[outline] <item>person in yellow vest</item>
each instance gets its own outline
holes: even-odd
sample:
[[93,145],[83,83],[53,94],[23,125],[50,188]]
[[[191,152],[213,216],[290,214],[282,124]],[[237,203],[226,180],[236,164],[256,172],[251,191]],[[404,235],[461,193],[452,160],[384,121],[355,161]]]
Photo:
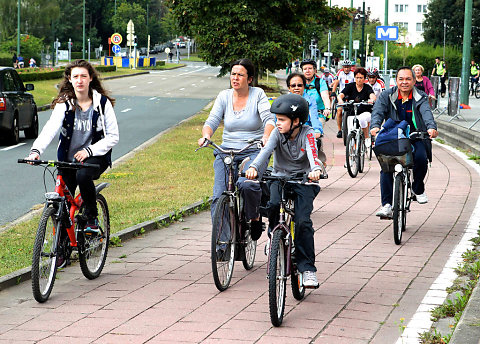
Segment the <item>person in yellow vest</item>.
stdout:
[[435,60],[435,64],[431,74],[431,76],[440,76],[441,90],[441,96],[445,98],[446,88],[446,83],[445,85],[446,77],[446,67],[445,62],[440,59],[440,57],[436,57]]
[[471,95],[474,95],[476,85],[478,84],[480,75],[480,68],[478,64],[476,64],[474,59],[471,60],[470,72],[471,76],[470,79],[471,85],[470,89],[471,91]]

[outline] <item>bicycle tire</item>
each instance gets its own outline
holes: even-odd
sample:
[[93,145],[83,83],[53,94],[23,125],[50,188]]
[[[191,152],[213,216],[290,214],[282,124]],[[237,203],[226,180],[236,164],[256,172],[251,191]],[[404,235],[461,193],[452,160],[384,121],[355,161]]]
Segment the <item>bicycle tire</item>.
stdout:
[[372,159],[373,153],[373,141],[372,139],[370,144],[369,151],[369,161],[373,160]]
[[333,100],[331,103],[331,118],[334,119],[336,118],[337,107],[336,104],[337,104],[336,100]]
[[394,187],[393,216],[393,228],[394,240],[395,244],[400,245],[402,238],[402,234],[405,228],[406,221],[405,216],[405,208],[404,195],[405,191],[404,184],[404,179],[403,173],[400,173],[395,176]]
[[480,84],[477,84],[475,88],[475,95],[476,99],[480,99]]
[[[226,290],[229,286],[233,273],[235,257],[236,221],[234,208],[230,206],[230,196],[227,195],[223,195],[218,199],[213,218],[211,244],[211,253],[212,273],[215,284],[218,290],[222,291]],[[222,233],[229,233],[230,238],[221,238]]]
[[242,261],[244,267],[247,271],[253,269],[256,253],[256,251],[257,241],[252,239],[250,229],[247,229],[244,233],[244,241],[242,244],[244,252],[243,258]]
[[[295,257],[294,248],[291,257],[292,262],[291,275],[291,283],[292,293],[295,299],[297,300],[301,300],[304,298],[305,292],[305,287],[303,286],[303,282],[300,271],[299,273],[297,267],[295,260]],[[294,223],[295,222],[290,219],[290,223],[288,225],[292,230],[292,224],[294,227]],[[293,231],[294,233],[294,228]]]
[[33,250],[31,275],[33,296],[37,302],[42,303],[47,301],[50,295],[54,285],[57,269],[56,265],[57,259],[57,249],[61,228],[60,223],[55,216],[56,210],[52,207],[47,207],[43,212],[38,227]]
[[346,162],[347,170],[349,174],[354,179],[357,175],[359,170],[359,161],[357,156],[357,147],[356,136],[354,132],[351,132],[348,136],[347,140],[346,149]]
[[357,146],[358,154],[359,168],[359,172],[362,173],[364,172],[365,168],[365,161],[366,149],[364,136],[362,131],[362,133],[360,135],[360,142]]
[[342,135],[344,146],[348,145],[347,144],[347,138],[349,133],[348,130],[348,122],[347,120],[348,116],[348,111],[345,110],[345,109],[341,112],[343,112],[342,121]]
[[281,230],[276,230],[273,234],[270,247],[269,266],[269,272],[268,276],[269,280],[269,305],[270,317],[272,325],[276,327],[280,326],[283,321],[286,295],[286,259],[285,248],[282,234],[283,234]]
[[96,279],[101,273],[105,264],[106,259],[108,252],[108,247],[110,235],[110,223],[108,205],[106,200],[103,195],[97,194],[96,198],[99,227],[102,233],[101,235],[89,237],[84,235],[79,250],[79,259],[81,270],[84,276],[89,279]]

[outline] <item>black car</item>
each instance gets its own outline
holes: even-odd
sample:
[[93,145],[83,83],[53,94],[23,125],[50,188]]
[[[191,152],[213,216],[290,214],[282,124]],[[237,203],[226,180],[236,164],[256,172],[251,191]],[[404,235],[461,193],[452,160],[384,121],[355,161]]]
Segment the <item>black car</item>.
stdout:
[[16,70],[11,67],[0,67],[0,124],[1,138],[6,140],[8,144],[17,144],[19,141],[19,131],[23,130],[26,137],[31,139],[38,137],[38,120],[37,107],[32,94],[28,92],[34,90],[34,84],[28,84],[24,85]]

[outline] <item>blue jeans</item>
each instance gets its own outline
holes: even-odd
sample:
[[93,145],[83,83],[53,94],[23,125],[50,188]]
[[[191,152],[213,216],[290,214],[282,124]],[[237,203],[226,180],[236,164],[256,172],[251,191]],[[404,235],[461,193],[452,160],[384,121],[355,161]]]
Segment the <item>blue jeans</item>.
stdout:
[[[428,164],[426,148],[424,142],[420,140],[421,141],[413,141],[413,158],[414,162],[413,171],[413,176],[412,191],[418,195],[423,194],[425,190],[424,179],[428,170]],[[393,173],[388,173],[380,172],[381,201],[383,206],[388,203],[388,204],[392,204],[393,200]]]

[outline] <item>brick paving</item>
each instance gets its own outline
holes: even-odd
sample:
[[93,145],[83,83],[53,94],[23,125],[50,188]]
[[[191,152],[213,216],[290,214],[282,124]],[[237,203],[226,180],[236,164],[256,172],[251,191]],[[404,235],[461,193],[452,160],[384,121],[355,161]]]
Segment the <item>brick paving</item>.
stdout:
[[263,253],[265,235],[259,240],[255,265],[251,271],[245,271],[241,263],[237,261],[230,289],[221,293],[215,288],[210,271],[210,217],[207,211],[190,217],[171,226],[128,241],[121,247],[110,249],[107,265],[99,278],[91,281],[84,278],[77,263],[58,273],[58,278],[49,301],[39,305],[32,297],[30,283],[26,282],[0,292],[0,343],[280,343],[350,344],[359,343],[395,343],[399,337],[399,325],[403,317],[405,325],[412,318],[427,291],[443,269],[450,253],[460,239],[479,195],[480,178],[461,158],[438,145],[434,145],[434,161],[427,177],[428,205],[412,204],[401,246],[394,245],[391,221],[380,221],[374,214],[379,206],[379,166],[375,159],[366,165],[366,171],[352,180],[344,167],[345,149],[340,139],[333,139],[336,129],[331,120],[326,127],[325,149],[329,160],[329,179],[321,182],[322,190],[315,201],[313,220],[315,229],[316,259],[320,289],[309,291],[303,301],[294,300],[288,287],[284,324],[279,328],[272,327],[269,317],[266,272],[266,258]]

